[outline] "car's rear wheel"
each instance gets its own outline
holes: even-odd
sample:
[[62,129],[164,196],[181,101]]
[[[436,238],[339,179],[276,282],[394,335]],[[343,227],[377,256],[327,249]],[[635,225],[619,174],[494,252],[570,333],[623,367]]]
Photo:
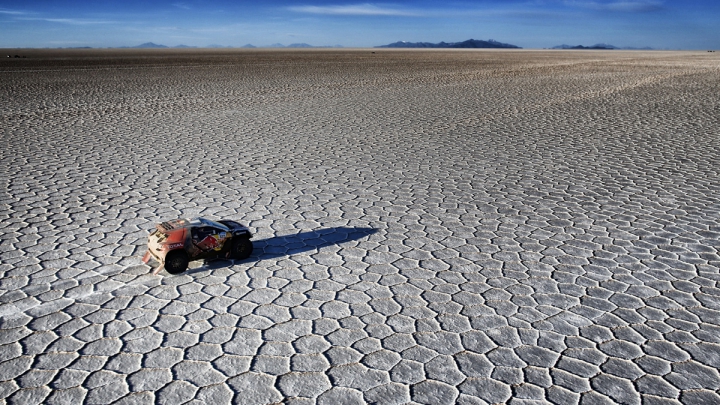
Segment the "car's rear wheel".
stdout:
[[189,261],[187,255],[184,251],[179,250],[177,251],[173,251],[168,253],[165,259],[165,269],[171,274],[178,274],[182,273],[187,269]]
[[238,260],[242,260],[248,258],[252,254],[253,248],[252,242],[246,238],[242,238],[233,242],[232,251],[232,258]]

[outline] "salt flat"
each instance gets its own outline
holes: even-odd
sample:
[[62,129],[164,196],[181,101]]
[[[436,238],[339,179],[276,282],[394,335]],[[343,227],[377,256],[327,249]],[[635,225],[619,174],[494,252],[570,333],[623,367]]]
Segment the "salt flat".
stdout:
[[[368,50],[197,50],[3,50],[28,57],[0,59],[0,396],[6,403],[240,403],[244,404],[459,403],[720,403],[720,55],[702,52],[546,51],[402,51]],[[152,276],[141,262],[147,231],[162,220],[199,215],[243,221],[255,234],[256,253],[247,261],[196,263],[184,276]]]

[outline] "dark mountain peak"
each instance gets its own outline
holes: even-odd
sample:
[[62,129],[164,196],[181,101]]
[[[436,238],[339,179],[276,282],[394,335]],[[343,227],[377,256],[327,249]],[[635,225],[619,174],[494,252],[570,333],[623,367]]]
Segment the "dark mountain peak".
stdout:
[[481,40],[470,39],[465,41],[453,44],[452,48],[518,48],[520,47],[511,44],[507,44],[496,41],[492,39],[487,41]]
[[153,43],[154,42],[148,42],[141,44],[134,47],[135,48],[168,48],[167,46]]
[[521,49],[518,46],[499,42],[492,39],[486,41],[482,40],[469,39],[465,41],[459,42],[449,43],[442,41],[440,43],[418,42],[414,43],[410,42],[402,41],[397,42],[386,45],[378,46],[375,48],[510,48]]
[[603,50],[620,49],[615,46],[601,43],[590,46],[586,46],[580,45],[572,46],[564,44],[556,46],[550,49],[561,49],[594,50]]
[[619,49],[619,48],[613,45],[603,43],[599,43],[594,45],[591,47],[595,47],[599,49]]

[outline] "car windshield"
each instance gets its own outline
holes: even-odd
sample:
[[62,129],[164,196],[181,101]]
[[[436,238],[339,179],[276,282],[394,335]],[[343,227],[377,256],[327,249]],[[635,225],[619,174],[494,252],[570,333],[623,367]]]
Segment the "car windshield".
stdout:
[[201,222],[205,225],[214,227],[229,231],[229,228],[226,226],[217,222],[203,218],[193,218],[190,223],[195,223],[195,221]]

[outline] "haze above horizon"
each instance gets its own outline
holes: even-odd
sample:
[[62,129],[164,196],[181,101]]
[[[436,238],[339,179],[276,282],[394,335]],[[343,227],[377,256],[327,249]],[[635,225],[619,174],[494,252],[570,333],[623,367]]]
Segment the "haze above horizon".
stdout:
[[543,48],[563,44],[569,45],[607,43],[623,47],[652,47],[658,49],[720,49],[720,2],[713,0],[665,1],[661,0],[510,0],[448,1],[432,0],[383,3],[337,0],[312,0],[306,1],[272,0],[257,2],[222,0],[199,1],[193,0],[166,1],[50,0],[0,0],[0,48],[33,47],[108,47],[129,46],[150,42],[168,45],[206,46],[212,44],[231,46],[306,43],[316,46],[372,47],[398,41],[421,42],[455,42],[470,39],[492,39],[526,48]]

